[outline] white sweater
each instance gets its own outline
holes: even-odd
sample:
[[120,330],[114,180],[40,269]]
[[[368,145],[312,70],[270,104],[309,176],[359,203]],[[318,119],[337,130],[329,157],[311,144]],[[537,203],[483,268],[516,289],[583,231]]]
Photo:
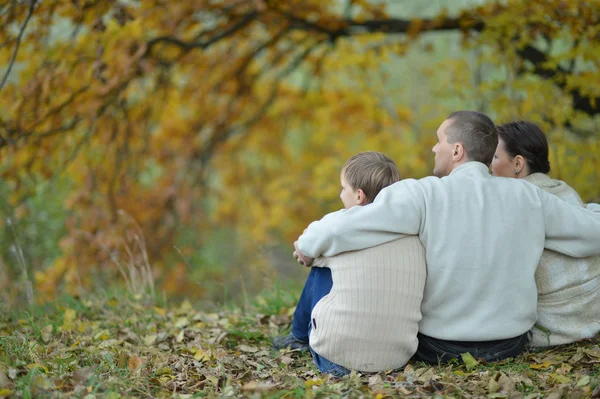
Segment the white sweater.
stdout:
[[321,221],[313,222],[299,239],[299,250],[310,257],[330,256],[347,251],[366,248],[390,241],[400,234],[418,234],[425,248],[428,274],[422,306],[422,318],[419,327],[421,333],[440,339],[462,341],[482,341],[504,339],[518,336],[530,330],[536,321],[537,293],[534,274],[545,247],[577,258],[600,254],[600,214],[571,205],[523,180],[490,176],[488,168],[480,162],[466,162],[445,178],[429,177],[419,180],[407,179],[384,188],[372,204],[327,214]]
[[425,251],[417,236],[405,236],[385,244],[360,251],[347,252],[330,258],[318,258],[313,266],[326,266],[331,269],[333,284],[330,293],[320,300],[313,309],[311,319],[313,323],[309,339],[311,348],[318,354],[335,363],[350,369],[367,372],[375,372],[400,368],[414,355],[418,345],[417,334],[421,313],[420,309],[426,277]]
[[[574,258],[549,250],[545,250],[535,275],[538,289],[538,320],[532,331],[531,346],[540,347],[571,343],[583,339],[593,337],[600,332],[600,256],[594,256],[586,258]],[[580,196],[572,188],[562,181],[552,179],[546,174],[536,173],[524,178],[529,182],[575,206],[584,206]]]

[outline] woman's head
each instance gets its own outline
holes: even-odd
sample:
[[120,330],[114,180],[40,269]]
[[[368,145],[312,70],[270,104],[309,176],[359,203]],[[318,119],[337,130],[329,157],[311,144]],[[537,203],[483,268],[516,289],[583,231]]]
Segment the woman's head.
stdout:
[[491,165],[493,174],[497,176],[522,178],[534,173],[542,173],[546,174],[550,172],[550,164],[548,159],[549,153],[547,140],[542,130],[535,123],[524,121],[517,121],[504,124],[498,127],[499,142]]

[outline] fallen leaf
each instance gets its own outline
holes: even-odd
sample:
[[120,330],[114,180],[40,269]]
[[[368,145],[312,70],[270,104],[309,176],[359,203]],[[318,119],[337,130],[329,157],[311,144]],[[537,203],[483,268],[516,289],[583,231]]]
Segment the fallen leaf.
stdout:
[[466,367],[467,371],[470,371],[476,367],[479,363],[469,352],[467,352],[460,355]]
[[493,378],[489,381],[488,386],[488,392],[491,393],[489,394],[498,392],[500,389],[500,384]]
[[576,382],[576,387],[583,387],[589,384],[591,380],[591,378],[590,377],[586,375],[579,379],[577,383]]
[[546,362],[538,364],[530,364],[530,368],[536,370],[545,369],[551,366],[552,363],[550,361],[546,361]]
[[160,316],[164,316],[166,313],[166,309],[155,306],[154,305],[153,310]]
[[305,386],[306,388],[310,388],[314,386],[319,386],[324,384],[326,380],[326,378],[313,378],[313,379],[305,381]]
[[178,319],[177,320],[174,325],[174,326],[179,329],[185,327],[190,323],[189,319],[185,317],[182,317]]
[[9,389],[0,389],[0,398],[3,398],[8,397],[12,395],[12,391]]
[[545,396],[545,399],[560,399],[563,397],[563,393],[561,392],[552,392]]
[[157,335],[155,334],[149,334],[151,335],[146,335],[143,340],[146,345],[149,346],[153,345],[155,343],[157,339]]
[[139,357],[135,355],[129,358],[128,365],[128,369],[133,372],[134,371],[138,370],[142,365],[143,364],[143,360]]
[[12,383],[8,377],[4,372],[4,371],[0,369],[0,388],[5,388],[9,387]]
[[42,339],[44,343],[49,343],[52,339],[53,331],[53,327],[52,325],[48,325],[41,330]]
[[293,361],[293,359],[291,355],[290,354],[286,354],[286,355],[281,356],[280,362],[286,365],[290,365]]
[[571,371],[573,367],[571,365],[564,363],[562,363],[560,368],[555,371],[559,374],[566,374]]
[[502,391],[508,393],[512,393],[515,389],[516,384],[513,380],[503,373],[502,372],[499,378],[498,377],[498,382]]
[[550,376],[550,380],[555,383],[560,384],[566,384],[571,382],[571,379],[566,376],[555,373],[552,373]]
[[85,384],[93,374],[93,370],[89,367],[85,367],[77,370],[73,372],[73,377],[72,377],[74,382],[81,385],[85,385]]
[[593,348],[586,349],[585,348],[584,353],[591,357],[598,358],[600,358],[600,349],[598,346],[594,346]]
[[31,381],[32,387],[36,388],[37,391],[39,389],[44,390],[48,390],[53,388],[53,385],[44,375],[40,374],[36,374],[32,379]]
[[204,362],[210,360],[210,355],[206,352],[199,348],[196,348],[196,350],[194,354],[194,359],[198,361]]
[[379,384],[382,383],[382,379],[380,375],[378,374],[376,374],[368,378],[368,385],[371,387]]
[[75,326],[74,322],[76,318],[76,311],[72,309],[67,308],[64,313],[63,319],[63,323],[61,327],[62,331],[68,331],[73,330]]
[[274,383],[270,382],[250,381],[242,386],[242,390],[245,391],[267,391],[274,388],[278,386],[279,384]]
[[258,348],[242,344],[238,346],[238,349],[243,352],[250,353],[255,353],[259,351],[259,349]]

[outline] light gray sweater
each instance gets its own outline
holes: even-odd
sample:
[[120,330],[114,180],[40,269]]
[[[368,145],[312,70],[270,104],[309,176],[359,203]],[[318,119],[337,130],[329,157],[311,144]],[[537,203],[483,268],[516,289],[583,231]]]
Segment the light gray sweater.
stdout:
[[[538,289],[538,320],[532,331],[531,347],[543,347],[570,343],[583,339],[593,337],[600,332],[600,256],[595,256],[584,258],[575,258],[545,249],[535,275]],[[525,180],[558,197],[576,206],[583,207],[583,203],[578,193],[563,181],[551,179],[548,175],[537,173],[527,176]]]
[[444,178],[406,179],[383,189],[372,204],[331,213],[309,226],[298,242],[300,252],[311,257],[330,256],[343,252],[371,247],[397,238],[399,234],[418,234],[425,248],[428,273],[422,307],[422,319],[419,326],[420,332],[439,339],[463,341],[485,341],[511,338],[523,334],[532,328],[537,318],[537,292],[534,274],[545,247],[577,258],[600,254],[600,214],[569,204],[523,180],[490,176],[487,165],[477,162],[466,162]]
[[313,323],[309,340],[311,348],[318,354],[335,363],[356,371],[375,372],[400,368],[415,354],[418,345],[417,334],[421,313],[420,309],[426,277],[425,251],[417,236],[405,236],[394,241],[360,251],[351,251],[329,258],[320,258],[314,261],[314,266],[325,266],[331,268],[333,284],[330,293],[320,300],[314,308],[311,317]]

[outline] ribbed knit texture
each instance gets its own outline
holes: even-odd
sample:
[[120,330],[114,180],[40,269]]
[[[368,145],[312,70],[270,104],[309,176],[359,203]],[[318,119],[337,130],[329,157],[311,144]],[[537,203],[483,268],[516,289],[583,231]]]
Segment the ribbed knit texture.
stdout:
[[[532,331],[532,339],[531,346],[540,347],[557,345],[569,343],[594,336],[600,332],[600,255],[581,259],[571,257],[549,250],[545,250],[535,274],[538,291],[538,320]],[[524,178],[529,182],[573,205],[583,207],[583,202],[575,190],[562,181],[551,179],[548,175],[537,173]]]
[[402,367],[416,351],[418,326],[421,316],[420,309],[426,277],[425,250],[417,236],[405,236],[392,242],[359,251],[343,253],[333,257],[316,259],[315,265],[329,267],[332,272],[333,287],[330,293],[319,301],[312,312],[313,324],[309,340],[311,346],[316,353],[337,364],[356,371],[375,372]]

